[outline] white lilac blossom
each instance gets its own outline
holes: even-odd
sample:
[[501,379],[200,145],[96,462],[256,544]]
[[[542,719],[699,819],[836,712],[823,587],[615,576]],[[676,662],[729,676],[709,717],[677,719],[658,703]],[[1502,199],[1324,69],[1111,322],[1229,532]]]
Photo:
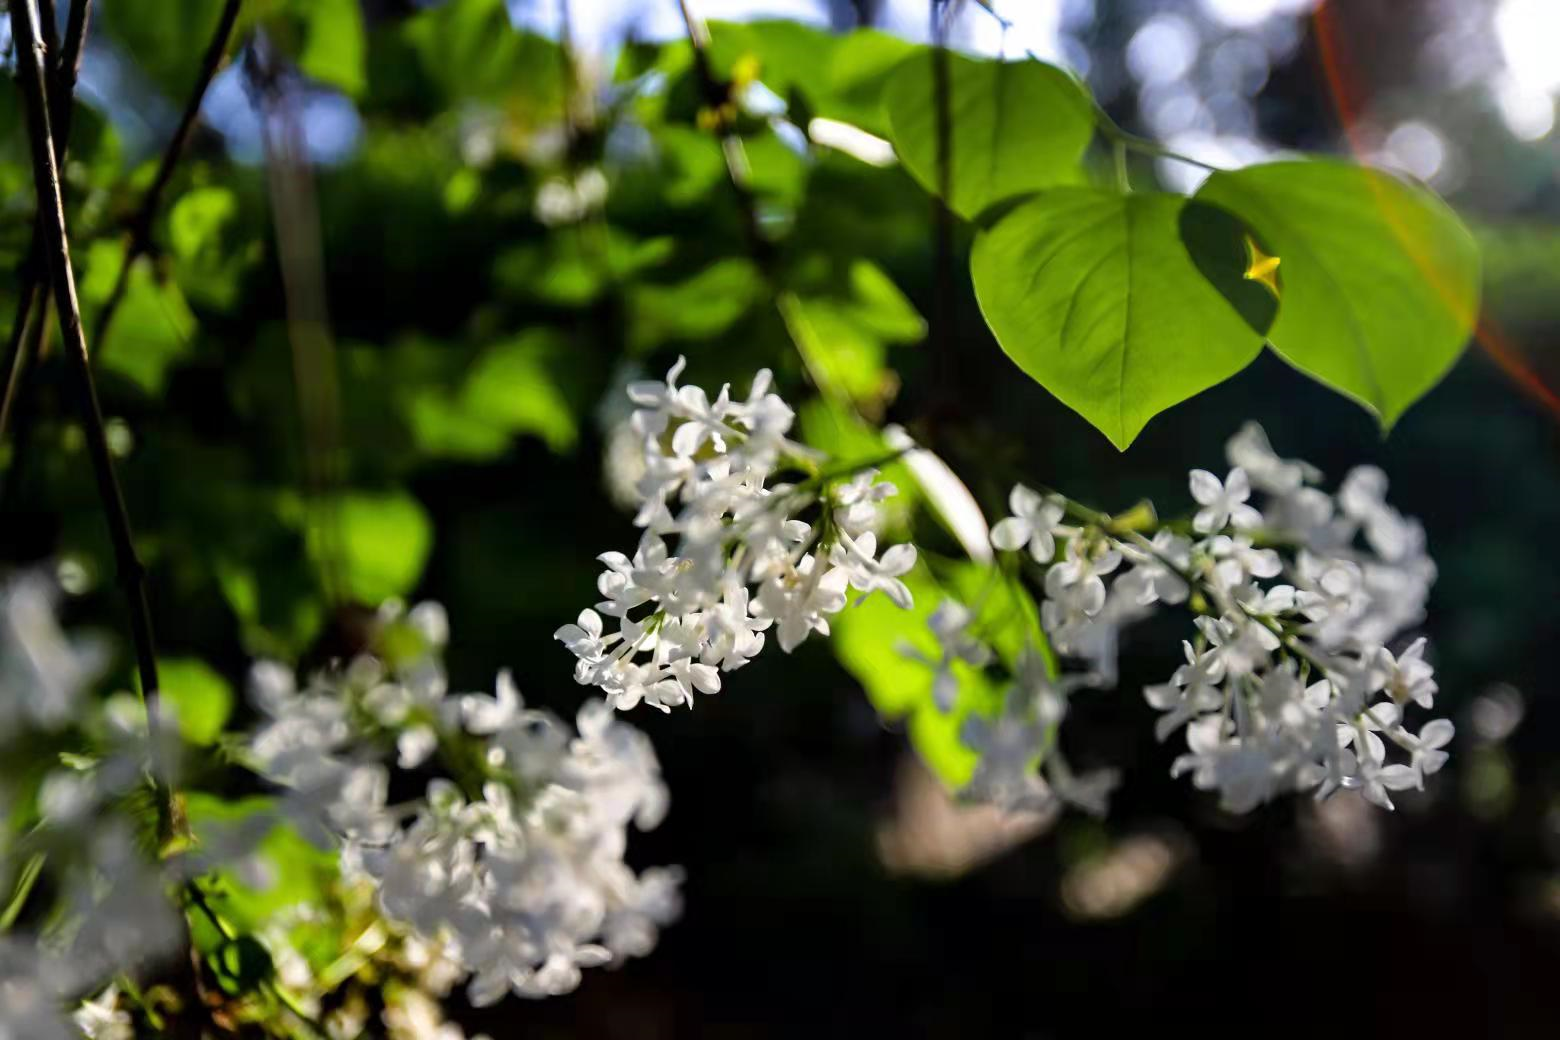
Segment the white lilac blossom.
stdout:
[[[916,564],[917,552],[909,543],[879,548],[880,503],[896,491],[869,466],[838,474],[823,468],[817,454],[788,438],[795,413],[772,389],[769,371],[759,371],[745,400],[723,387],[713,400],[699,387],[677,385],[685,363],[679,358],[664,382],[632,383],[627,394],[637,408],[629,422],[642,450],[635,493],[641,539],[633,554],[604,552],[598,590],[603,599],[554,634],[577,657],[575,680],[600,689],[609,705],[623,710],[644,703],[664,711],[693,703],[695,693],[714,694],[722,688],[722,675],[750,662],[773,635],[787,653],[813,633],[828,634],[828,617],[846,607],[853,587],[859,601],[876,592],[903,608],[911,606],[911,593],[903,578]],[[776,479],[794,473],[795,482]]]
[[934,670],[933,699],[938,708],[945,713],[953,710],[958,692],[958,680],[953,671],[954,664],[961,661],[976,668],[985,666],[991,658],[991,649],[967,631],[975,617],[968,608],[953,600],[946,600],[928,617],[928,625],[939,646],[937,656],[931,656],[908,644],[900,651],[910,657],[932,666]]
[[[1187,605],[1195,615],[1193,638],[1183,642],[1184,662],[1165,683],[1146,687],[1147,703],[1162,713],[1154,730],[1161,741],[1184,728],[1188,750],[1172,766],[1199,788],[1217,791],[1226,810],[1243,813],[1283,793],[1353,790],[1377,806],[1393,808],[1390,792],[1418,788],[1445,764],[1454,726],[1445,719],[1429,719],[1415,732],[1405,723],[1406,708],[1433,709],[1437,686],[1422,637],[1393,652],[1406,630],[1419,623],[1435,572],[1420,525],[1386,503],[1387,477],[1373,466],[1351,470],[1333,496],[1316,486],[1322,476],[1313,466],[1276,456],[1259,426],[1247,424],[1226,445],[1231,470],[1224,480],[1205,470],[1192,470],[1188,486],[1197,508],[1188,525],[1113,519],[1057,497],[1015,486],[1009,503],[1013,513],[991,532],[997,549],[1025,552],[1044,569],[1040,624],[1054,652],[1086,669],[1047,681],[1075,687],[1113,685],[1120,630],[1161,606]],[[997,719],[972,716],[962,722],[962,739],[981,756],[965,795],[1014,809],[1037,808],[1055,797],[1101,812],[1109,777],[1073,779],[1057,752],[1060,715],[1036,710],[1033,696],[1021,692],[1034,679],[1015,681]],[[942,656],[932,659],[936,701],[952,703],[953,661],[984,668],[995,656],[969,637],[971,611],[949,603],[932,616]]]
[[999,522],[991,531],[991,542],[998,549],[1011,551],[1026,547],[1036,563],[1049,564],[1055,554],[1055,536],[1062,531],[1061,522],[1065,514],[1064,506],[1060,502],[1045,499],[1037,492],[1023,485],[1017,485],[1010,491],[1009,504],[1012,515]]
[[[256,668],[251,685],[256,704],[269,718],[248,745],[253,764],[285,789],[281,808],[318,840],[339,846],[345,875],[373,883],[382,915],[458,966],[473,1004],[489,1005],[511,992],[531,998],[569,992],[580,983],[581,969],[646,954],[655,944],[659,929],[680,915],[679,869],[657,868],[636,872],[624,862],[630,824],[643,831],[658,826],[669,800],[649,738],[623,722],[603,700],[589,701],[580,709],[573,729],[549,712],[527,707],[507,674],[500,674],[494,694],[449,695],[438,652],[447,631],[442,612],[425,606],[407,614],[407,623],[422,636],[422,650],[391,665],[369,655],[314,675],[300,689],[288,670],[270,664]],[[390,755],[442,773],[426,781],[424,798],[387,806]],[[406,736],[419,734],[409,757]],[[400,621],[392,608],[383,623]],[[581,629],[579,640],[600,638]],[[738,637],[724,651],[737,654]]]
[[1074,774],[1057,746],[1058,731],[1067,713],[1067,700],[1072,690],[1097,683],[1097,675],[1053,677],[1041,656],[1028,652],[1018,663],[1011,684],[1003,697],[1003,709],[995,720],[973,713],[964,719],[960,732],[961,740],[980,756],[970,781],[960,792],[965,799],[992,804],[1008,811],[1042,812],[1062,803],[1100,817],[1106,813],[1109,793],[1119,783],[1119,773],[1109,768]]
[[74,720],[84,692],[101,674],[107,663],[107,648],[96,640],[68,635],[60,628],[56,613],[62,591],[52,580],[35,571],[13,577],[0,591],[0,715],[8,722],[0,741],[24,731],[20,723],[46,730],[58,729]]
[[64,985],[59,959],[42,953],[36,941],[14,936],[0,936],[0,1040],[78,1040],[81,1035],[61,1012]]
[[117,987],[111,985],[95,998],[83,1002],[72,1016],[76,1028],[86,1040],[134,1040],[134,1030],[130,1014],[119,1006],[119,993]]
[[[65,632],[56,616],[62,592],[52,579],[31,571],[0,583],[0,715],[5,721],[3,742],[11,769],[0,780],[0,804],[11,805],[26,790],[38,822],[0,841],[0,875],[16,883],[16,906],[41,923],[39,932],[28,934],[21,925],[0,940],[0,1040],[45,1040],[86,1036],[114,1040],[128,1036],[128,1018],[116,1008],[117,994],[102,987],[119,973],[135,971],[175,952],[182,936],[177,914],[166,895],[177,868],[148,857],[126,804],[143,779],[148,749],[144,717],[131,720],[94,712],[89,693],[109,660],[105,644]],[[47,871],[47,881],[37,886],[19,882],[30,870]],[[42,888],[52,900],[47,906],[27,904]],[[88,728],[107,740],[80,740]],[[40,751],[42,771],[29,772]],[[82,1004],[82,993],[102,995]],[[66,747],[70,754],[48,753]]]

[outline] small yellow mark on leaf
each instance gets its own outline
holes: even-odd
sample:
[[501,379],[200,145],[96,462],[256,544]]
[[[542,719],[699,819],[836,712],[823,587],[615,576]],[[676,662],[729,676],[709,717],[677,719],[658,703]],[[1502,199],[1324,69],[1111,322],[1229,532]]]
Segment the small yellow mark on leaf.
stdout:
[[762,71],[762,63],[758,56],[752,53],[746,53],[734,63],[731,76],[733,87],[739,89],[747,86],[758,80]]
[[1280,294],[1278,278],[1278,271],[1281,261],[1280,257],[1267,254],[1251,236],[1246,235],[1245,242],[1248,259],[1248,266],[1242,277],[1248,280],[1256,281],[1265,287],[1277,298]]

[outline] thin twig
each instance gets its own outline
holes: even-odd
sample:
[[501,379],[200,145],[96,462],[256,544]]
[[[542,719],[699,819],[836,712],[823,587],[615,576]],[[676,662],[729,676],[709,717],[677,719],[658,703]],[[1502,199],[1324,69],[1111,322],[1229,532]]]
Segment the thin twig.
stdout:
[[692,52],[695,71],[713,131],[719,140],[725,160],[729,183],[741,218],[751,257],[771,294],[780,317],[812,383],[825,398],[850,410],[855,406],[825,369],[819,344],[798,298],[781,284],[776,247],[763,231],[756,196],[751,186],[751,172],[743,145],[730,116],[732,100],[712,70],[707,53],[710,37],[707,25],[691,11],[688,0],[678,0]]
[[937,384],[951,394],[955,372],[953,338],[956,321],[955,267],[953,238],[954,230],[953,216],[949,201],[953,191],[953,121],[951,107],[951,59],[946,44],[946,0],[930,0],[933,81],[932,86],[936,142],[936,175],[939,189],[931,197],[934,234],[934,261],[932,307],[929,324],[929,337],[933,350],[933,362],[938,374]]
[[92,374],[75,285],[46,90],[43,55],[32,0],[12,0],[10,14],[16,55],[15,66],[27,115],[33,173],[40,214],[46,270],[55,303],[66,361],[75,378],[85,438],[114,552],[119,581],[126,596],[141,691],[147,711],[154,786],[159,797],[160,837],[165,840],[180,829],[160,754],[157,665],[143,566],[137,555],[128,514],[115,470]]
[[111,291],[99,312],[91,341],[100,345],[104,342],[112,320],[127,290],[130,273],[136,261],[150,249],[153,224],[165,190],[199,119],[200,111],[206,92],[224,62],[243,0],[226,0],[216,28],[204,54],[199,73],[188,97],[179,123],[162,154],[157,171],[129,225],[124,254]]
[[[74,92],[84,51],[84,43],[90,19],[91,0],[72,0],[64,43],[56,46],[48,28],[53,25],[53,4],[45,6],[45,44],[52,71],[49,81],[49,107],[54,118],[54,145],[56,166],[63,170],[74,113]],[[0,444],[10,429],[19,397],[37,358],[36,345],[41,339],[25,334],[44,289],[40,282],[41,232],[37,224],[27,253],[18,271],[18,297],[6,354],[11,360],[4,390],[0,394]],[[16,464],[14,460],[6,476],[9,483]],[[19,459],[22,453],[19,445],[12,459]]]
[[703,19],[693,14],[687,0],[677,0],[691,46],[695,72],[708,114],[721,146],[730,181],[753,257],[765,277],[773,281],[776,257],[772,243],[763,231],[756,196],[751,185],[751,173],[744,146],[735,131],[730,114],[732,100],[712,69],[707,52],[710,40],[709,30]]

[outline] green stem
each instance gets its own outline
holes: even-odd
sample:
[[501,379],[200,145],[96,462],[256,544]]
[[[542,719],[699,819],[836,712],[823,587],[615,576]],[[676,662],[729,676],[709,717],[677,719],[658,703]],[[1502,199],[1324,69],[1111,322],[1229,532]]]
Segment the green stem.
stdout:
[[46,858],[45,853],[39,852],[29,857],[19,873],[13,897],[0,916],[0,934],[8,932],[14,927],[41,875]]

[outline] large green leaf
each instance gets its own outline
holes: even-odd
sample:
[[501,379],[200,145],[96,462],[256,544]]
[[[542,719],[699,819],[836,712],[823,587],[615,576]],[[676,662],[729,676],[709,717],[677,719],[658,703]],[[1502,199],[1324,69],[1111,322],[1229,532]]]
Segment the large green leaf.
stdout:
[[1276,350],[1296,367],[1366,405],[1388,428],[1445,374],[1464,348],[1478,313],[1480,264],[1476,243],[1450,210],[1430,193],[1389,175],[1338,161],[1312,160],[1266,164],[1211,175],[1196,197],[1226,207],[1253,228],[1267,252],[1280,258],[1280,311],[1268,336]]
[[[1189,206],[1181,196],[1156,193],[1119,194],[1095,189],[1071,188],[1055,190],[1020,206],[978,237],[971,260],[978,303],[1003,349],[1021,368],[1098,428],[1120,449],[1125,449],[1153,415],[1235,374],[1258,355],[1273,303],[1262,287],[1239,277],[1244,268],[1239,223],[1209,206]],[[1209,277],[1222,284],[1234,303],[1210,284]],[[1195,243],[1196,260],[1183,238]]]
[[992,62],[947,53],[949,134],[946,171],[941,170],[938,109],[935,99],[936,52],[925,51],[904,61],[890,79],[883,94],[892,138],[901,160],[921,184],[934,193],[943,193],[945,179],[949,206],[971,220],[993,205],[1014,196],[1081,179],[1080,159],[1095,132],[1091,104],[1080,86],[1064,72],[1038,61]]

